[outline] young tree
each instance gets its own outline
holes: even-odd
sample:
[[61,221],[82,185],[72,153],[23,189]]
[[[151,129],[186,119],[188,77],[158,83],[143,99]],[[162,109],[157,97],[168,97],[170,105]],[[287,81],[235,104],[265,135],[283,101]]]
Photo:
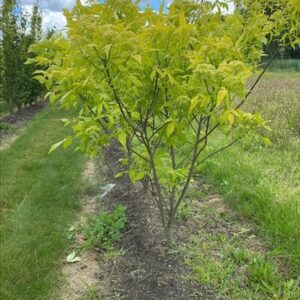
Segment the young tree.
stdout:
[[[289,43],[294,47],[299,41],[299,20],[300,8],[297,1],[289,0],[290,7],[285,6],[275,15],[268,16],[264,13],[267,3],[276,1],[239,1],[248,13],[237,10],[231,13],[226,12],[228,1],[185,1],[175,0],[166,13],[162,4],[158,13],[148,7],[142,12],[137,5],[128,0],[108,0],[100,4],[96,1],[91,1],[89,6],[82,6],[79,0],[71,12],[66,11],[68,36],[58,35],[33,47],[32,51],[37,52],[36,62],[49,68],[41,71],[37,77],[51,91],[47,94],[52,102],[58,101],[65,107],[81,107],[78,117],[66,123],[73,128],[75,133],[52,147],[51,151],[62,144],[67,148],[76,137],[82,141],[79,149],[96,156],[100,146],[107,146],[114,140],[118,141],[124,151],[123,164],[129,164],[128,173],[133,182],[143,180],[156,201],[166,237],[170,241],[171,230],[178,209],[185,196],[197,166],[215,154],[230,146],[246,133],[259,126],[268,127],[260,114],[242,111],[242,106],[265,71],[265,69],[248,91],[246,82],[256,69],[264,53],[262,45],[270,34],[275,40],[283,28],[289,27],[288,35],[278,41],[283,44]],[[230,139],[229,143],[220,149],[212,149],[209,142],[217,129],[222,130]]]

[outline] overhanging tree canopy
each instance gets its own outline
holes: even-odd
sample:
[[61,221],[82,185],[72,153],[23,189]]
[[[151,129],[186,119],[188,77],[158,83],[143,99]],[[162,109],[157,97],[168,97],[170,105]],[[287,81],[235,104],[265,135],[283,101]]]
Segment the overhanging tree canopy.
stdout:
[[[233,1],[174,1],[166,13],[162,7],[158,13],[148,7],[142,12],[136,4],[128,0],[108,0],[101,4],[91,0],[89,6],[82,6],[79,0],[73,10],[65,13],[67,20],[67,37],[60,35],[33,47],[33,51],[39,53],[35,61],[49,69],[39,71],[38,79],[48,87],[50,100],[59,102],[67,108],[74,106],[81,109],[77,118],[65,122],[74,129],[74,135],[53,146],[52,150],[61,144],[68,147],[76,137],[81,140],[80,149],[94,156],[99,150],[99,146],[106,146],[114,139],[118,141],[124,150],[124,164],[129,164],[128,172],[132,181],[145,180],[157,203],[163,226],[168,237],[179,205],[183,200],[197,165],[234,143],[242,135],[258,126],[268,127],[260,114],[242,111],[242,106],[257,82],[248,91],[246,82],[256,69],[263,55],[263,43],[280,37],[279,43],[295,45],[299,43],[299,24],[300,6],[298,0],[283,1],[279,0],[259,1],[237,1],[240,8],[231,13],[226,12],[227,4]],[[209,141],[217,127],[233,139],[221,149],[210,149]],[[264,14],[269,5],[278,5],[278,9],[271,15]],[[287,32],[283,37],[280,32]]]

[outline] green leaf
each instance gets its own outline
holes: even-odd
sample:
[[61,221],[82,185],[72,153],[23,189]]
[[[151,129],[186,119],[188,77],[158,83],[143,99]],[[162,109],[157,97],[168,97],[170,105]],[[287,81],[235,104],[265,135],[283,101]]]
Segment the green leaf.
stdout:
[[144,178],[146,174],[147,173],[143,171],[137,172],[134,170],[130,170],[129,173],[130,179],[134,182],[138,181]]
[[28,58],[26,62],[24,64],[28,65],[31,64],[35,63],[37,61],[33,58]]
[[140,118],[140,114],[137,112],[133,112],[132,111],[131,116],[134,120],[139,120]]
[[66,138],[65,142],[63,144],[64,149],[68,148],[72,143],[73,142],[73,138],[71,137],[67,137],[69,138]]
[[50,154],[54,151],[68,139],[63,139],[63,140],[57,143],[52,145],[48,153],[49,154]]
[[51,91],[47,93],[46,93],[44,97],[44,100],[47,100],[48,97],[51,96],[52,92]]
[[49,100],[50,98],[50,103],[53,104],[54,104],[54,103],[59,97],[60,96],[54,93],[52,93],[51,92],[50,96]]
[[261,42],[265,45],[269,44],[268,43],[268,39],[266,37],[262,37]]
[[42,84],[46,83],[47,80],[46,80],[44,76],[40,75],[35,75],[37,76],[32,77],[37,80]]

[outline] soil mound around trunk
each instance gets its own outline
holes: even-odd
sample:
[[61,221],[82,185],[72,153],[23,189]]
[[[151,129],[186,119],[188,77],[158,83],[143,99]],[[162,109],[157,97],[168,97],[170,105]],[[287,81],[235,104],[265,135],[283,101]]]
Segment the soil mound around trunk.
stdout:
[[[183,299],[211,299],[204,288],[196,285],[183,278],[189,277],[189,271],[183,263],[183,258],[179,256],[178,252],[167,248],[162,232],[159,219],[158,211],[151,196],[146,194],[139,185],[133,186],[126,177],[117,179],[113,176],[123,168],[117,163],[120,157],[120,153],[116,147],[111,147],[107,152],[105,156],[106,165],[104,171],[105,179],[116,184],[116,186],[105,200],[105,205],[111,209],[117,204],[121,203],[127,206],[127,212],[128,224],[126,230],[118,244],[118,248],[122,250],[123,255],[119,256],[114,260],[105,263],[100,276],[100,280],[102,283],[102,294],[105,299],[152,300]],[[178,238],[174,234],[174,242]]]

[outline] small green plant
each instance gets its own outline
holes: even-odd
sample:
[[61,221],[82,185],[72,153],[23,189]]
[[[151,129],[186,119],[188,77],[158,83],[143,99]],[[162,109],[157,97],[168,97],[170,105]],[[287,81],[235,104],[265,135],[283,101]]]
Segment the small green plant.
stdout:
[[112,213],[102,212],[97,216],[89,218],[87,226],[83,227],[82,230],[86,238],[86,247],[98,247],[102,249],[107,250],[113,247],[113,243],[119,239],[122,231],[125,226],[127,220],[126,217],[126,206],[119,204],[121,205],[117,205]]

